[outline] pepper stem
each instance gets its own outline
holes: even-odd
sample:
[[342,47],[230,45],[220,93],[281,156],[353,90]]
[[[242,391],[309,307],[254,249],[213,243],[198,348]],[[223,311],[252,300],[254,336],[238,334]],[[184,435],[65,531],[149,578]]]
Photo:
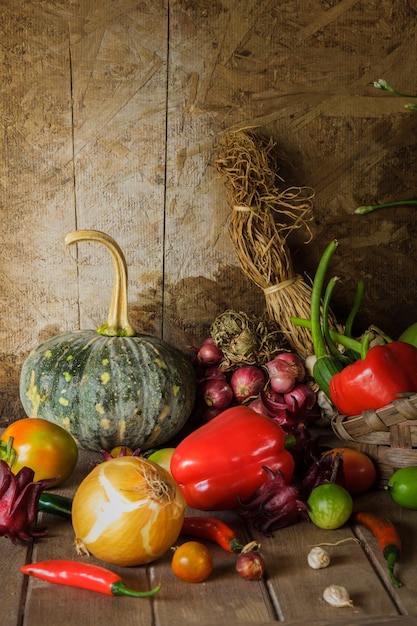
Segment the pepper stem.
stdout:
[[79,230],[69,233],[65,238],[65,243],[68,245],[82,241],[95,241],[103,244],[110,252],[113,260],[114,272],[113,286],[110,305],[107,322],[101,325],[96,331],[99,334],[106,336],[131,337],[135,335],[135,331],[129,322],[128,317],[127,286],[127,266],[125,258],[121,249],[113,238],[106,234],[99,231],[91,230]]
[[394,567],[397,561],[398,551],[394,549],[387,554],[386,555],[386,559],[388,567],[388,571],[391,581],[394,586],[398,588],[402,586],[402,584],[395,575],[394,571]]
[[126,596],[139,598],[148,597],[154,596],[161,588],[161,584],[159,584],[151,590],[142,592],[136,591],[129,588],[121,581],[117,581],[112,584],[111,589],[112,594],[116,596]]

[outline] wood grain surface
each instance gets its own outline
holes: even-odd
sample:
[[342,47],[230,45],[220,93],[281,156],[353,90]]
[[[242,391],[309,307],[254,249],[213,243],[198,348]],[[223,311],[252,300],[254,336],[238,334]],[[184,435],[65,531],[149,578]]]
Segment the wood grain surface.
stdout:
[[331,270],[343,279],[334,296],[334,309],[343,321],[349,311],[358,279],[366,281],[365,299],[358,319],[358,333],[373,322],[394,337],[415,320],[416,262],[416,221],[413,207],[385,209],[365,217],[353,214],[358,205],[415,197],[416,114],[403,108],[405,101],[375,89],[372,81],[383,77],[405,93],[416,92],[415,65],[417,3],[413,0],[238,0],[194,0],[103,0],[41,0],[1,0],[0,35],[1,118],[0,169],[1,194],[0,419],[4,425],[22,414],[17,391],[21,364],[30,350],[47,337],[70,329],[95,327],[104,321],[110,296],[112,275],[108,253],[92,243],[69,250],[64,245],[65,234],[80,227],[102,230],[113,236],[124,250],[129,268],[129,299],[131,320],[137,330],[161,336],[184,350],[203,339],[213,318],[229,307],[256,313],[264,309],[264,295],[241,274],[226,231],[229,212],[223,186],[214,168],[219,133],[232,127],[253,127],[276,140],[287,156],[282,168],[288,183],[312,186],[316,191],[312,242],[306,246],[301,233],[289,241],[296,269],[311,278],[323,249],[332,237],[341,242]]
[[[314,626],[343,625],[409,626],[416,623],[417,547],[415,542],[416,524],[415,512],[402,509],[392,503],[382,489],[355,496],[355,510],[365,510],[387,516],[397,527],[403,541],[403,551],[395,570],[404,585],[396,590],[389,581],[386,562],[375,538],[367,530],[347,524],[338,530],[321,530],[305,519],[273,533],[272,538],[260,535],[238,517],[234,511],[217,511],[210,513],[222,519],[233,528],[242,541],[254,539],[260,542],[267,569],[264,579],[257,582],[244,580],[235,571],[236,555],[230,554],[212,542],[202,540],[213,554],[214,566],[212,574],[202,583],[190,584],[176,578],[171,569],[172,550],[150,565],[125,568],[108,565],[91,556],[77,556],[74,544],[74,534],[69,520],[42,512],[38,522],[48,527],[48,535],[28,547],[15,545],[3,537],[0,567],[0,580],[2,604],[2,626],[41,626],[52,621],[57,626],[78,626],[82,623],[111,626],[115,623],[132,626],[213,626],[217,624],[271,626],[281,623],[297,626],[308,623]],[[161,582],[161,591],[153,598],[110,597],[85,590],[55,585],[33,578],[24,577],[18,569],[21,564],[46,559],[66,559],[92,563],[107,567],[121,576],[127,586],[140,590],[149,589]],[[73,477],[52,492],[72,497],[78,485],[91,469],[91,463],[101,460],[100,454],[82,451]],[[329,584],[343,585],[349,591],[354,607],[335,608],[324,602],[321,595]],[[331,561],[329,568],[314,570],[307,565],[307,555],[312,546],[326,543]],[[186,515],[198,515],[204,512],[187,509]],[[180,536],[175,545],[190,540],[185,536]]]

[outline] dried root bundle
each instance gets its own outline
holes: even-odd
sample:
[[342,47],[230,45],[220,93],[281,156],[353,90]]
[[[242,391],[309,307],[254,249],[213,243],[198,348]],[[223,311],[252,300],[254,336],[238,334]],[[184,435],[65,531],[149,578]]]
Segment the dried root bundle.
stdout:
[[304,228],[311,240],[309,222],[312,218],[314,191],[306,187],[285,187],[278,173],[283,156],[279,155],[274,141],[247,130],[227,131],[222,137],[216,165],[217,169],[223,176],[228,201],[232,208],[229,224],[229,234],[243,272],[264,291],[267,313],[280,327],[290,346],[301,356],[306,357],[314,353],[309,329],[294,326],[290,317],[310,318],[311,285],[294,272],[287,242],[288,237],[295,229]]

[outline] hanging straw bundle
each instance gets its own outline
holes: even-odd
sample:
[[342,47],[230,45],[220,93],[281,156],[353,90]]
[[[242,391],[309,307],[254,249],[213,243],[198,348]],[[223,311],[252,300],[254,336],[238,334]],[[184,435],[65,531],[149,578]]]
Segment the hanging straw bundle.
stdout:
[[262,289],[265,296],[267,313],[280,327],[291,348],[304,358],[314,353],[310,330],[294,326],[290,317],[310,318],[311,286],[301,276],[294,273],[287,241],[288,236],[296,229],[305,228],[310,240],[312,235],[308,222],[312,219],[313,190],[305,187],[291,187],[284,189],[283,180],[278,176],[279,164],[282,155],[278,155],[275,142],[247,129],[224,132],[220,142],[220,149],[216,163],[217,170],[223,175],[228,201],[232,208],[229,224],[229,234],[243,272]]

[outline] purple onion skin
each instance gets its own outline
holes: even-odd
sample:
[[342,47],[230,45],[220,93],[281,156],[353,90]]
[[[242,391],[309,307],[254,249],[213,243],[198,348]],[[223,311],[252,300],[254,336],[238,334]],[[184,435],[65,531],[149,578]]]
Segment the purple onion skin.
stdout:
[[249,581],[257,581],[261,579],[265,573],[266,567],[265,561],[261,554],[256,551],[251,551],[247,552],[244,552],[240,554],[236,562],[236,570],[240,576]]

